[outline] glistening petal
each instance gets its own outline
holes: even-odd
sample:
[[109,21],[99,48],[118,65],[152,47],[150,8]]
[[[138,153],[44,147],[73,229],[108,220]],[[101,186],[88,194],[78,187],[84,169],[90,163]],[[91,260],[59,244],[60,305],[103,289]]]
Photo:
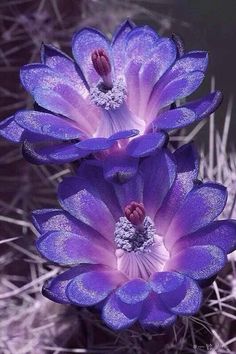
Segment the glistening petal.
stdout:
[[46,258],[53,262],[64,265],[75,265],[81,263],[103,264],[111,266],[111,267],[115,265],[115,258],[105,240],[103,243],[99,241],[93,237],[89,237],[89,234],[85,235],[81,235],[64,231],[50,231],[46,233],[36,241],[36,245],[39,252]]
[[85,273],[78,276],[73,279],[69,284],[66,291],[67,295],[71,302],[77,305],[82,306],[91,306],[96,304],[106,299],[106,297],[126,278],[120,273],[115,271],[111,271],[94,271]]
[[178,129],[189,125],[193,123],[197,120],[197,117],[194,111],[186,108],[177,108],[175,109],[169,110],[162,113],[158,114],[157,118],[149,125],[153,128],[155,128],[161,130],[169,131],[174,129]]
[[198,173],[198,155],[196,150],[192,143],[184,145],[175,151],[174,155],[177,165],[177,175],[175,180],[171,188],[162,204],[161,208],[159,209],[155,218],[155,223],[157,230],[160,235],[165,235],[168,228],[174,215],[180,207],[189,191],[193,188],[194,181],[197,177]]
[[147,134],[134,139],[130,142],[126,149],[128,154],[129,155],[133,157],[143,157],[147,156],[156,151],[165,144],[166,140],[166,136],[165,133],[161,132],[156,132],[154,133],[149,133]]
[[115,222],[113,217],[107,206],[99,199],[94,197],[92,194],[85,190],[81,190],[74,194],[70,194],[74,191],[70,186],[62,182],[59,186],[58,195],[61,206],[73,216],[87,225],[91,227],[97,231],[107,239],[111,242],[113,237],[114,232]]
[[181,237],[188,234],[193,232],[205,226],[215,219],[224,209],[227,198],[227,194],[226,189],[224,186],[214,183],[205,183],[199,186],[195,186],[191,192],[186,197],[183,204],[179,209],[174,216],[166,234],[165,239],[165,245],[169,250],[175,242]]
[[201,280],[210,278],[222,269],[226,261],[226,257],[223,251],[219,248],[215,246],[204,246],[195,246],[187,248],[176,254],[173,254],[169,261],[166,264],[164,270],[169,271],[176,271],[184,274],[195,280]]

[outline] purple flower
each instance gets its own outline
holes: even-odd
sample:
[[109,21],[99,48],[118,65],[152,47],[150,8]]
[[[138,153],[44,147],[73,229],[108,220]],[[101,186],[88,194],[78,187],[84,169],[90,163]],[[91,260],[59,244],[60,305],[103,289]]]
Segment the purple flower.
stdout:
[[104,180],[102,168],[96,160],[83,162],[79,168],[76,176],[66,178],[59,187],[58,196],[62,209],[48,209],[35,211],[33,215],[34,223],[40,234],[36,244],[39,251],[46,259],[70,268],[52,280],[44,286],[43,295],[56,302],[81,306],[96,306],[102,313],[102,318],[108,326],[115,330],[126,328],[138,320],[143,327],[163,327],[171,325],[180,315],[188,316],[197,312],[200,308],[202,296],[201,288],[214,277],[225,265],[226,255],[236,249],[236,224],[234,220],[214,220],[222,213],[228,196],[226,190],[222,185],[214,183],[201,183],[196,179],[198,174],[198,159],[192,145],[188,144],[172,153],[165,149],[161,149],[156,154],[141,161],[138,173],[125,184],[114,184]]
[[[174,108],[173,104],[178,100],[187,97],[197,89],[203,80],[208,60],[207,52],[194,51],[183,54],[176,40],[159,36],[154,30],[147,26],[137,27],[128,20],[120,25],[110,42],[101,32],[91,28],[85,28],[74,34],[72,45],[74,60],[51,45],[43,45],[41,52],[41,63],[25,65],[21,70],[20,75],[22,85],[30,93],[37,104],[38,110],[26,110],[18,112],[1,123],[1,135],[14,142],[23,142],[23,154],[29,161],[36,163],[61,163],[76,160],[87,155],[100,152],[96,156],[100,158],[106,156],[105,150],[114,153],[118,161],[121,151],[128,155],[128,164],[132,158],[147,156],[165,143],[167,131],[183,127],[198,121],[207,116],[216,109],[222,97],[219,91],[207,95],[199,100]],[[107,169],[113,169],[108,161]]]

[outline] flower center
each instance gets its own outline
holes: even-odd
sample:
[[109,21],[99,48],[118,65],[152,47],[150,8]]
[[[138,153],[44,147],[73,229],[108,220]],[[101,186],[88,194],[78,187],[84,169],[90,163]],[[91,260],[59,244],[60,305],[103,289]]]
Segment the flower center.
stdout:
[[137,252],[139,251],[144,252],[147,247],[153,244],[156,231],[151,219],[145,216],[144,206],[139,203],[133,202],[125,208],[125,217],[120,217],[119,221],[116,223],[115,234],[115,242],[118,248],[128,252],[132,251]]
[[124,214],[125,216],[120,217],[115,227],[115,243],[117,248],[115,252],[117,260],[117,269],[125,274],[130,279],[140,277],[147,280],[153,272],[162,271],[166,262],[169,258],[169,253],[166,249],[163,242],[163,238],[158,235],[153,222],[150,217],[146,216],[144,207],[141,203],[133,202],[125,207]]
[[101,81],[96,85],[90,88],[90,97],[92,102],[98,106],[100,106],[107,110],[113,109],[117,109],[123,103],[127,96],[125,83],[123,79],[119,78],[115,80],[112,79],[112,67],[108,56],[103,49],[97,49],[92,53],[91,57],[94,68],[98,74],[101,78]]

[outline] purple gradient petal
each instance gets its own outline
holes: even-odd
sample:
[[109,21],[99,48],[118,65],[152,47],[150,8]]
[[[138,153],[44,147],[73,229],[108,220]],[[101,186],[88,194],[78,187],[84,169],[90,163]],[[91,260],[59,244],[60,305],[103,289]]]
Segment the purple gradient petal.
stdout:
[[159,114],[155,120],[151,123],[151,127],[155,129],[155,128],[161,130],[169,131],[174,129],[178,129],[189,125],[195,122],[198,118],[193,110],[192,110],[182,107],[183,108],[179,108],[167,111]]
[[129,156],[136,157],[136,158],[140,157],[144,157],[149,155],[155,152],[156,151],[165,144],[166,140],[166,136],[165,133],[161,132],[156,132],[154,133],[149,133],[147,134],[134,139],[129,143],[126,150]]
[[60,230],[61,231],[49,231],[36,240],[36,246],[39,252],[47,259],[53,262],[63,265],[74,265],[80,263],[94,263],[106,265],[114,267],[116,263],[115,258],[109,246],[109,243],[104,240],[98,239],[92,236],[87,233],[86,235],[81,235]]
[[173,272],[159,272],[154,274],[153,274],[150,280],[150,284],[154,292],[157,293],[162,301],[169,310],[171,312],[178,315],[190,315],[196,313],[200,307],[202,295],[199,287],[196,282],[189,278],[179,273]]
[[73,216],[87,225],[90,226],[111,242],[113,242],[113,238],[114,232],[115,222],[113,217],[107,206],[100,200],[92,195],[92,194],[85,190],[81,190],[75,194],[73,194],[73,186],[72,188],[66,183],[62,182],[59,186],[58,192],[58,196],[61,206]]
[[36,228],[41,234],[41,235],[46,233],[50,231],[61,231],[61,230],[75,234],[82,235],[88,238],[92,241],[94,239],[101,243],[104,241],[101,235],[95,231],[95,230],[76,219],[67,212],[60,209],[44,209],[40,210],[37,210],[32,213],[32,220]]
[[125,183],[121,184],[118,183],[114,184],[114,189],[116,193],[120,206],[124,213],[124,211],[125,207],[133,201],[140,203],[144,202],[143,201],[143,178],[139,175],[141,174],[136,174],[133,178],[129,180]]
[[221,270],[224,266],[227,260],[223,250],[215,246],[210,246],[205,245],[201,246],[195,246],[187,248],[176,254],[172,256],[166,264],[164,268],[165,271],[176,271],[184,274],[196,280],[200,280],[207,279],[211,277]]
[[80,166],[77,171],[77,177],[72,177],[64,179],[64,183],[68,182],[71,186],[70,188],[74,190],[72,194],[76,194],[80,189],[85,189],[92,194],[97,198],[102,200],[108,207],[114,218],[116,220],[123,214],[119,206],[117,197],[116,196],[112,184],[108,183],[104,178],[102,166],[95,161],[84,161]]
[[155,223],[157,231],[160,235],[165,235],[173,217],[176,212],[182,204],[188,192],[192,189],[194,185],[194,181],[198,175],[198,160],[199,158],[196,150],[192,143],[184,145],[175,151],[174,156],[176,160],[177,166],[177,176],[160,209],[159,209],[155,218]]
[[122,302],[126,303],[127,304],[136,304],[146,299],[150,292],[150,288],[148,283],[142,279],[138,278],[129,281],[117,289],[116,294]]
[[126,54],[126,60],[139,59],[143,61],[144,63],[150,56],[152,51],[157,45],[160,40],[160,38],[154,30],[148,26],[145,26],[141,27],[137,27],[131,30],[127,37]]
[[165,306],[157,295],[153,294],[151,294],[144,302],[142,311],[140,316],[139,317],[139,321],[141,325],[145,328],[164,328],[173,324],[177,317],[167,310]]
[[154,219],[157,211],[161,206],[163,201],[175,179],[176,175],[176,164],[172,154],[166,149],[162,149],[154,155],[145,159],[140,166],[140,173],[142,174],[144,183],[143,197],[143,201],[145,209],[147,215]]
[[111,44],[113,57],[113,61],[115,73],[117,76],[124,73],[125,58],[126,59],[125,53],[126,41],[128,33],[136,26],[130,20],[126,20],[119,25],[113,36]]
[[121,131],[117,132],[109,137],[109,140],[113,140],[126,139],[132,137],[133,137],[139,134],[139,130],[135,129],[131,129],[133,130],[129,130]]
[[42,112],[34,111],[20,111],[16,113],[15,118],[16,123],[20,125],[23,128],[37,134],[41,134],[45,136],[50,136],[64,140],[74,139],[82,137],[80,131],[74,122],[68,119],[51,114]]
[[199,87],[202,82],[204,78],[204,74],[200,71],[192,72],[177,76],[172,80],[166,80],[166,86],[162,87],[160,85],[162,84],[157,84],[154,89],[151,96],[148,106],[148,115],[153,118],[156,117],[161,108],[165,107],[176,101],[177,99],[181,99],[187,97],[192,93]]
[[130,179],[137,173],[138,167],[138,163],[139,163],[138,159],[128,156],[125,154],[111,154],[105,158],[104,163],[104,176],[106,180],[111,182],[118,183],[124,183],[128,181]]
[[139,73],[139,80],[141,93],[140,97],[139,108],[139,115],[145,117],[145,113],[147,104],[154,86],[156,83],[166,71],[173,63],[176,58],[176,48],[174,42],[168,38],[164,38],[159,41],[157,45],[153,50],[151,56],[142,66]]
[[87,94],[88,88],[87,83],[78,65],[68,56],[57,48],[51,45],[46,44],[42,44],[41,51],[41,59],[42,63],[54,70],[57,73],[64,76],[68,81],[68,77],[72,81],[75,88],[83,95]]
[[195,101],[185,104],[183,107],[187,108],[195,112],[198,121],[208,116],[218,108],[218,107],[222,101],[223,97],[221,92],[220,91],[216,91]]
[[135,59],[131,60],[130,60],[126,66],[125,70],[125,74],[127,94],[127,103],[129,108],[134,114],[138,115],[139,111],[139,102],[141,99],[141,89],[139,83],[139,72],[141,68],[142,63],[141,60]]
[[97,137],[99,138],[93,138],[84,140],[76,144],[77,147],[82,150],[88,150],[92,152],[100,151],[101,150],[105,150],[111,148],[112,146],[115,142],[114,140],[111,140],[107,138],[103,138]]
[[177,240],[183,236],[193,232],[205,226],[216,218],[224,209],[227,198],[227,194],[226,189],[224,186],[214,183],[205,183],[199,186],[195,186],[191,192],[187,195],[182,205],[179,209],[174,216],[168,229],[167,233],[165,237],[165,244],[168,249],[172,249],[171,248]]
[[81,150],[74,144],[64,143],[58,142],[57,144],[51,145],[50,142],[45,143],[36,145],[32,144],[26,140],[23,145],[22,150],[23,155],[26,160],[33,164],[46,164],[50,163],[57,164],[61,164],[67,162],[73,161],[86,156],[90,154],[90,151]]
[[73,279],[69,284],[66,290],[66,294],[73,304],[81,306],[92,306],[106,299],[109,294],[115,289],[124,278],[121,273],[114,271],[92,271],[80,275]]
[[177,252],[183,249],[197,245],[214,245],[222,249],[226,254],[230,253],[234,251],[236,247],[236,220],[219,220],[221,221],[216,221],[199,230],[192,234],[190,234],[179,239],[175,245],[174,244],[173,252]]
[[42,291],[43,295],[49,299],[55,302],[63,304],[70,304],[71,302],[68,298],[66,294],[66,289],[70,281],[77,276],[83,273],[94,271],[104,270],[106,268],[100,265],[94,265],[84,264],[76,267],[74,267],[60,274],[54,278],[44,284]]
[[73,55],[77,63],[80,67],[89,85],[96,85],[100,78],[96,72],[94,68],[92,63],[91,56],[94,51],[98,49],[103,49],[109,57],[111,56],[110,49],[110,44],[107,38],[100,32],[95,29],[91,28],[84,28],[74,34],[72,41],[72,49]]
[[36,87],[40,87],[40,85],[42,78],[47,79],[51,79],[53,81],[54,77],[59,78],[59,75],[55,73],[52,69],[43,64],[35,63],[32,64],[28,64],[23,66],[20,71],[20,79],[22,84],[27,91],[31,94],[33,94],[33,92]]
[[11,142],[18,143],[22,141],[23,140],[23,136],[24,129],[15,122],[14,115],[7,118],[0,122],[0,136],[1,136],[11,141]]
[[112,294],[108,299],[103,308],[102,313],[102,318],[107,325],[109,327],[113,330],[121,330],[127,328],[133,324],[136,320],[136,318],[131,318],[131,319],[124,314],[121,310],[119,306],[119,301],[115,294]]

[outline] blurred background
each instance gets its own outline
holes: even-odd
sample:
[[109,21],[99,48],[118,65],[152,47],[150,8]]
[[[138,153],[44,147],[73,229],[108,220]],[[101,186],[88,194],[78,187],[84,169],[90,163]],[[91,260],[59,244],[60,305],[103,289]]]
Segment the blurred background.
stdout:
[[[207,291],[203,308],[197,316],[183,319],[172,329],[165,333],[148,333],[137,327],[119,334],[112,333],[100,321],[96,312],[55,304],[42,297],[41,288],[44,281],[50,278],[60,270],[41,259],[35,250],[34,241],[37,234],[30,221],[30,211],[40,208],[57,206],[56,189],[63,176],[71,172],[71,165],[57,166],[33,166],[22,159],[20,147],[1,139],[0,144],[0,320],[0,354],[89,353],[210,353],[236,353],[236,328],[235,299],[236,289],[235,255],[230,258],[228,266],[211,288]],[[236,117],[235,93],[236,72],[235,68],[236,58],[236,0],[231,0],[125,0],[0,0],[0,119],[6,118],[18,110],[32,105],[31,100],[20,85],[19,76],[19,69],[22,65],[39,60],[39,50],[42,42],[53,44],[71,55],[71,39],[73,32],[84,26],[94,26],[110,36],[119,22],[129,17],[139,25],[149,24],[162,35],[169,36],[174,32],[183,38],[187,50],[208,50],[210,57],[208,73],[204,82],[192,98],[201,97],[215,87],[223,92],[224,100],[216,114],[196,127],[180,132],[171,138],[179,144],[195,139],[201,152],[201,178],[222,182],[229,188],[229,200],[224,217],[236,217],[236,156],[235,151]]]

